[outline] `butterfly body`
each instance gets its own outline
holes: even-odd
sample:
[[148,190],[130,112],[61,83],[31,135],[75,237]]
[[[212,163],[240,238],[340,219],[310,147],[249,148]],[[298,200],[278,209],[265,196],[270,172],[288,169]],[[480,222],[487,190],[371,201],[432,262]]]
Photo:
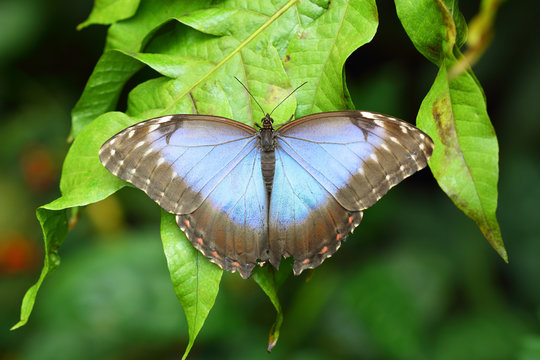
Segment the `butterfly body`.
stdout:
[[142,189],[165,210],[176,215],[178,225],[197,249],[219,266],[230,271],[237,271],[245,278],[250,276],[255,266],[269,262],[277,268],[282,257],[294,257],[293,271],[298,274],[307,268],[315,268],[338,249],[341,243],[361,221],[363,210],[372,205],[394,185],[426,165],[434,145],[426,134],[403,121],[381,114],[357,111],[342,111],[308,115],[274,129],[269,115],[265,116],[258,130],[230,119],[215,116],[181,114],[152,119],[133,125],[108,140],[100,149],[100,160],[110,172]]
[[259,131],[259,137],[261,153],[261,166],[263,178],[268,196],[271,194],[275,168],[275,133],[272,124],[273,121],[268,114],[262,119],[262,126]]

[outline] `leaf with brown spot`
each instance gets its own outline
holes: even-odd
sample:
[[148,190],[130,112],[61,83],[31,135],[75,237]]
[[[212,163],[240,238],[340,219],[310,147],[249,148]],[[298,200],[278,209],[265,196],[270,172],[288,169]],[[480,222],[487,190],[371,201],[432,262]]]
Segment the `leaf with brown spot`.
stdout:
[[397,12],[405,30],[418,51],[439,67],[439,72],[431,89],[423,101],[417,117],[417,125],[433,138],[435,146],[429,165],[440,186],[460,210],[475,221],[490,243],[503,259],[507,262],[507,255],[496,216],[498,171],[498,144],[496,135],[487,113],[485,96],[479,83],[470,68],[466,67],[459,72],[450,74],[451,69],[464,58],[458,51],[466,36],[466,25],[456,3],[444,0],[395,0]]
[[435,144],[434,152],[429,162],[430,167],[440,186],[460,210],[475,221],[490,243],[503,259],[507,262],[507,256],[496,217],[498,170],[498,144],[495,132],[488,116],[482,90],[469,71],[451,79],[447,71],[446,60],[443,64],[431,89],[421,105],[417,120],[418,126],[431,136]]

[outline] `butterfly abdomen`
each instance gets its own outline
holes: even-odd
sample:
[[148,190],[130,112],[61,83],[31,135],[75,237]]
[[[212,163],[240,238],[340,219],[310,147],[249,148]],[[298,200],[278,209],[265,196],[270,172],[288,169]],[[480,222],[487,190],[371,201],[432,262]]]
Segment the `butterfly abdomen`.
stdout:
[[261,150],[261,166],[264,184],[266,189],[267,193],[271,193],[273,184],[275,169],[275,150],[267,151]]
[[264,128],[260,130],[261,163],[261,166],[264,184],[267,192],[269,195],[271,193],[273,184],[275,169],[275,154],[273,129],[271,128]]

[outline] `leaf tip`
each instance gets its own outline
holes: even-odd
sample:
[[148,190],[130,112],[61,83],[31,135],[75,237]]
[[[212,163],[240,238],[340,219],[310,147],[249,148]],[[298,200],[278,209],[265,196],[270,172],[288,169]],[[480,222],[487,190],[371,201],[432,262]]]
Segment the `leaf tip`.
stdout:
[[22,320],[20,321],[10,328],[10,331],[13,331],[25,325],[26,323],[27,322]]
[[501,246],[496,249],[496,250],[500,257],[508,264],[509,262],[508,255],[506,250],[504,246]]
[[88,26],[88,21],[85,21],[81,23],[76,26],[76,30],[79,31],[80,31],[86,27]]
[[277,343],[278,337],[273,336],[273,335],[274,334],[270,335],[267,348],[267,352],[270,353],[272,353],[271,352]]
[[281,310],[279,310],[278,313],[278,317],[272,327],[270,331],[270,333],[267,348],[267,352],[270,353],[276,345],[279,338],[281,324],[283,319],[282,317]]

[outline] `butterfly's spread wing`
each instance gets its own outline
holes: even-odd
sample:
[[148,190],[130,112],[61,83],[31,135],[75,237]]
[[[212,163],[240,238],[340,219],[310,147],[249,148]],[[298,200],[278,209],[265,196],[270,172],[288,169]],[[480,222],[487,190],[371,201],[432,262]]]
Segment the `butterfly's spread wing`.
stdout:
[[306,268],[314,268],[336,251],[340,242],[361,220],[361,211],[371,206],[392,187],[415,172],[425,167],[433,148],[432,140],[423,132],[403,121],[380,114],[357,111],[344,111],[310,115],[287,124],[277,130],[276,159],[276,171],[270,205],[269,230],[272,263],[279,263],[274,248],[281,250],[283,255],[295,257],[294,269],[297,274]]
[[101,163],[113,174],[143,190],[166,211],[177,215],[178,224],[196,248],[224,269],[240,272],[243,277],[249,276],[258,259],[264,260],[264,253],[267,229],[266,220],[265,192],[262,177],[257,133],[255,129],[230,119],[198,115],[172,115],[153,119],[139,123],[124,130],[107,141],[100,150]]
[[294,272],[297,276],[306,268],[315,268],[338,249],[342,241],[360,222],[362,218],[362,211],[349,211],[339,204],[331,193],[326,189],[299,163],[286,151],[280,145],[276,150],[276,164],[272,194],[270,199],[269,228],[270,262],[277,268],[282,256],[288,257],[292,256],[295,260],[293,267]]

